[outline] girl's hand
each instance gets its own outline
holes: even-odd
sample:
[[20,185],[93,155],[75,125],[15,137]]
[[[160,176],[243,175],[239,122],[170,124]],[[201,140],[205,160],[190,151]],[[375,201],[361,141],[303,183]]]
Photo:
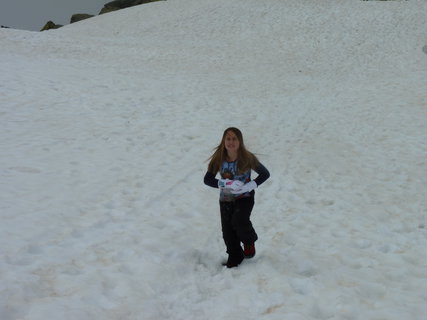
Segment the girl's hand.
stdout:
[[244,183],[238,180],[220,179],[218,183],[219,188],[224,188],[232,190],[232,191],[237,190],[243,187],[244,185]]
[[239,188],[235,189],[230,192],[233,194],[241,194],[250,192],[256,188],[257,188],[257,186],[256,182],[252,180],[252,181],[249,182],[245,184]]

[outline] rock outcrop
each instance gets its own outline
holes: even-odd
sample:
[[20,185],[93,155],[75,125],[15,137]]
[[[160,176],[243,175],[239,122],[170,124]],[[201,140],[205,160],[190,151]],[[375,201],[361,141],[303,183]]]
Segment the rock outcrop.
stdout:
[[138,5],[157,1],[162,1],[160,0],[116,0],[108,3],[104,5],[99,14],[102,14],[130,7]]
[[64,25],[58,25],[56,24],[52,21],[48,21],[40,31],[44,31],[52,29],[57,29],[63,26]]
[[[105,4],[101,10],[99,14],[101,14],[122,9],[134,6],[152,2],[161,1],[167,1],[165,0],[116,0]],[[85,14],[73,14],[69,22],[72,23],[93,17],[95,15]],[[40,31],[50,30],[51,29],[56,29],[62,27],[62,25],[58,25],[51,21],[48,21]]]
[[90,18],[94,16],[94,15],[78,13],[79,14],[73,14],[70,20],[70,23],[73,23]]

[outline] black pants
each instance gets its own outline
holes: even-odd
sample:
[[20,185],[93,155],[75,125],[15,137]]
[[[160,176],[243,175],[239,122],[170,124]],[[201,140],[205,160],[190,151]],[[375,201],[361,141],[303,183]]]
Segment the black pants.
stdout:
[[255,242],[258,238],[250,220],[250,216],[254,205],[254,197],[248,197],[235,200],[234,202],[220,202],[221,221],[223,237],[227,249],[227,253],[231,256],[242,256],[243,252],[240,243],[249,244]]

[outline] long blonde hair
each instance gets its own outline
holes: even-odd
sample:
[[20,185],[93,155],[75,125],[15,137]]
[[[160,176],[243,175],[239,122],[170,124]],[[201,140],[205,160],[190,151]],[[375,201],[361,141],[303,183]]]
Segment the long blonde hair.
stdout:
[[251,169],[255,169],[259,162],[256,156],[252,153],[247,150],[244,144],[242,132],[237,128],[233,127],[229,127],[224,131],[221,142],[214,150],[213,155],[209,158],[208,171],[214,174],[220,171],[221,166],[223,162],[227,160],[227,151],[225,147],[225,139],[227,132],[231,131],[235,134],[239,142],[239,147],[238,151],[237,164],[238,173],[241,174]]

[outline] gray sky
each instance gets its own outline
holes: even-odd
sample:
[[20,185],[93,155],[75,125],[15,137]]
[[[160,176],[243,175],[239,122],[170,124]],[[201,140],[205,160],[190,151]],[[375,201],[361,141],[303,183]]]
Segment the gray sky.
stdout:
[[72,14],[79,13],[85,13],[97,15],[104,5],[113,0],[0,0],[0,24],[11,28],[38,31],[42,28],[47,21],[51,20],[57,24],[69,24]]

